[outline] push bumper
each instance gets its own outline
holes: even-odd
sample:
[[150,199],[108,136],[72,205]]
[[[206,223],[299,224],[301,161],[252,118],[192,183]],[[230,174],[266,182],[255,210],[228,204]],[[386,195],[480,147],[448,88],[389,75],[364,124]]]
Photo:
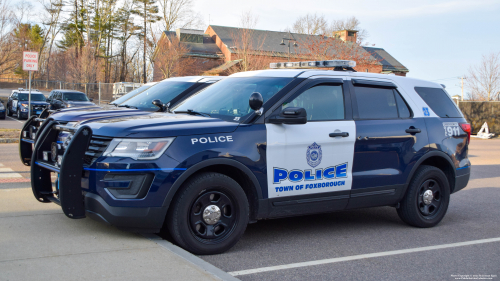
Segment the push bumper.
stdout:
[[27,166],[31,166],[31,159],[33,152],[33,146],[35,143],[40,132],[42,131],[49,120],[46,119],[50,113],[47,108],[38,116],[33,116],[28,120],[25,123],[21,131],[19,139],[19,155],[22,163]]
[[[62,157],[62,161],[60,167],[49,161],[43,158],[43,151],[51,151],[51,144],[57,137],[59,130],[57,122],[51,120],[44,128],[37,141],[32,155],[31,176],[31,183],[34,196],[41,202],[53,202],[60,205],[65,215],[73,219],[85,218],[85,214],[84,199],[81,184],[85,152],[89,144],[92,135],[92,131],[89,127],[85,126],[80,127],[75,133],[72,140],[69,144]],[[59,174],[58,183],[58,187],[53,191],[50,172],[55,172]]]

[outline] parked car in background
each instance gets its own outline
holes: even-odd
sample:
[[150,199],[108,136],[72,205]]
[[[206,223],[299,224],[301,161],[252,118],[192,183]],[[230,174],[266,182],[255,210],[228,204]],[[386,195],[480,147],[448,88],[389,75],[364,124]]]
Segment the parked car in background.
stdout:
[[71,90],[60,89],[56,90],[52,90],[48,97],[47,101],[50,105],[50,109],[56,109],[77,107],[94,106],[96,104],[92,102],[93,100],[88,98],[86,94],[82,92]]
[[127,82],[118,82],[113,84],[113,99],[117,99],[138,88],[142,86],[142,84],[141,83]]
[[2,100],[1,102],[0,100],[0,119],[5,119],[6,117],[6,111],[5,107]]
[[208,76],[191,76],[189,77],[179,77],[166,79],[149,88],[116,106],[103,108],[99,107],[89,107],[76,110],[69,108],[51,113],[46,111],[40,115],[40,118],[33,118],[27,121],[22,129],[20,137],[19,151],[21,160],[26,166],[30,166],[33,145],[37,140],[38,132],[42,132],[45,126],[51,121],[55,121],[61,125],[73,126],[84,123],[88,120],[101,120],[133,116],[150,115],[155,112],[162,112],[166,111],[168,107],[172,107],[199,91],[222,79],[224,77]]
[[[7,115],[12,117],[15,113],[19,120],[23,119],[27,119],[29,115],[29,91],[20,87],[18,90],[13,90],[11,94],[8,99],[6,107]],[[46,101],[46,97],[42,93],[35,89],[31,91],[31,108],[32,112],[31,115],[34,116],[38,115],[49,105]]]

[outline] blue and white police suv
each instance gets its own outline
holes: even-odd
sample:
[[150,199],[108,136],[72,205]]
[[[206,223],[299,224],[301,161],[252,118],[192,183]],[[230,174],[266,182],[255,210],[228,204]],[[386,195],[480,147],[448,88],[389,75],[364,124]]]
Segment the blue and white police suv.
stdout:
[[[196,254],[212,254],[224,252],[237,243],[249,222],[265,219],[377,206],[394,206],[403,222],[416,227],[433,227],[442,220],[447,210],[451,194],[464,188],[468,183],[471,165],[468,159],[470,126],[441,85],[427,81],[395,76],[355,72],[353,61],[313,61],[270,64],[275,69],[237,73],[194,95],[172,109],[173,113],[126,117],[85,123],[77,126],[63,126],[54,120],[46,126],[35,146],[31,173],[34,196],[40,201],[60,204],[65,214],[74,219],[89,217],[132,231],[157,232],[164,226],[179,245]],[[51,173],[57,173],[56,185],[51,182]],[[62,148],[57,148],[57,141],[64,142]],[[324,66],[335,70],[321,70]]]

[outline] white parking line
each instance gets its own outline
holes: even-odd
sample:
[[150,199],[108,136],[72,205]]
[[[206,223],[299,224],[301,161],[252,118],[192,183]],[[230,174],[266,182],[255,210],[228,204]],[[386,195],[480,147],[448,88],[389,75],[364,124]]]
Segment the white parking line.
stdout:
[[0,178],[22,178],[22,176],[18,173],[14,172],[11,168],[0,168]]
[[496,242],[500,242],[500,237],[495,238],[476,240],[456,243],[439,245],[399,250],[359,255],[336,258],[319,260],[306,262],[295,263],[291,264],[267,267],[258,268],[238,271],[228,272],[231,276],[238,276],[259,273],[273,271],[296,268],[318,265],[335,263],[340,262],[364,259],[378,257],[395,255],[418,252],[450,248],[473,245],[487,243]]
[[20,123],[25,123],[21,121],[13,118],[9,116],[5,116],[11,119]]

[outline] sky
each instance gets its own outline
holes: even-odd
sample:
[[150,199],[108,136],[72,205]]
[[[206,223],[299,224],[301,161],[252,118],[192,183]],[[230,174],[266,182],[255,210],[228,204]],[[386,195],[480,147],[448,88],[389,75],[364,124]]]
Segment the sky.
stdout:
[[362,28],[368,31],[369,35],[367,41],[377,47],[383,48],[410,70],[408,77],[430,80],[446,85],[448,92],[453,96],[461,93],[459,77],[466,75],[470,66],[479,63],[483,55],[500,52],[500,0],[453,0],[449,1],[429,0],[410,1],[406,0],[353,0],[347,1],[327,0],[251,0],[197,0],[193,8],[204,17],[206,25],[210,24],[228,26],[238,26],[241,13],[250,10],[258,17],[257,29],[280,31],[292,26],[296,19],[309,13],[323,15],[330,19],[341,19],[354,16],[360,20]]

